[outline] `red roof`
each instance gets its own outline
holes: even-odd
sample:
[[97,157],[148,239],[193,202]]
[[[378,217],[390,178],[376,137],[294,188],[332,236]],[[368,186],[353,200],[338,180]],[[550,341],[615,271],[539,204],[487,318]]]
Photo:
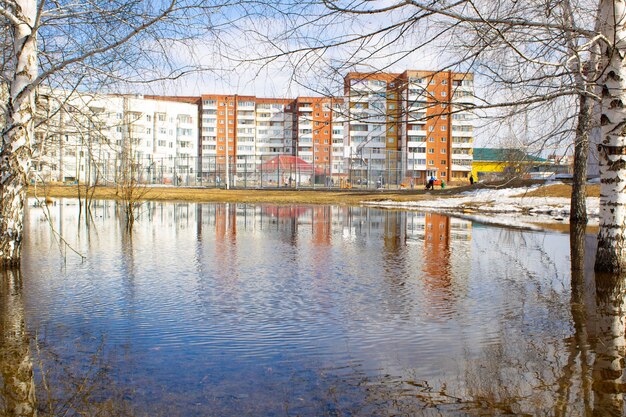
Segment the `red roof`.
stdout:
[[290,155],[278,155],[262,163],[260,167],[262,171],[267,172],[281,171],[305,174],[315,172],[315,174],[323,174],[325,170],[318,168],[313,169],[313,165],[298,157]]

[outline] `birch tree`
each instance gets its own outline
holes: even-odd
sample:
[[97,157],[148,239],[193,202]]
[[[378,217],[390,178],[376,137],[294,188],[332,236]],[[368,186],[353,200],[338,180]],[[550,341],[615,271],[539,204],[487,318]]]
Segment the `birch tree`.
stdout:
[[604,70],[600,83],[602,87],[602,111],[601,115],[602,139],[598,146],[601,180],[600,203],[600,231],[598,237],[598,248],[596,256],[596,270],[610,272],[626,272],[626,108],[626,2],[619,0],[601,0],[599,9],[600,31],[605,40],[602,45],[602,63]]
[[193,64],[195,42],[201,39],[210,46],[208,35],[226,29],[229,22],[245,13],[245,2],[224,0],[168,0],[156,2],[141,2],[129,0],[117,0],[108,2],[25,0],[2,0],[0,4],[0,56],[0,97],[5,93],[6,97],[0,102],[2,141],[0,149],[0,263],[10,267],[19,265],[23,232],[23,221],[27,176],[33,152],[37,89],[43,85],[70,90],[79,84],[81,89],[94,90],[122,83],[146,83],[150,81],[178,78],[189,72],[205,70],[203,66]]

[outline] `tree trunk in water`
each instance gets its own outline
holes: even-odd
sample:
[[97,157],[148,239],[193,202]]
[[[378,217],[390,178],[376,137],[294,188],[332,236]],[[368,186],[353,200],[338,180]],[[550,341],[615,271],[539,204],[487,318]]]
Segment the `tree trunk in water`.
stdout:
[[36,19],[37,5],[35,0],[17,0],[16,15],[21,24],[13,25],[14,39],[13,57],[16,65],[10,86],[7,121],[6,127],[2,134],[2,147],[0,153],[0,262],[7,266],[19,266],[23,234],[24,208],[26,196],[27,177],[31,164],[34,129],[35,93],[33,86],[38,71],[36,37],[33,29]]
[[598,339],[596,345],[596,355],[592,370],[593,380],[594,405],[593,416],[622,416],[624,405],[624,394],[626,387],[624,376],[626,353],[625,327],[626,321],[626,293],[623,280],[620,275],[597,273],[596,278],[596,288],[597,328]]
[[595,267],[597,271],[610,272],[626,271],[626,249],[625,245],[626,229],[626,59],[626,4],[625,0],[602,0],[600,6],[601,32],[613,45],[602,44],[602,58],[603,75],[600,81],[602,88],[602,111],[601,115],[602,137],[601,143],[598,145],[601,183],[600,202],[600,227]]
[[587,216],[586,195],[587,164],[589,140],[593,110],[593,101],[585,95],[579,95],[579,110],[576,133],[574,152],[574,168],[572,189],[570,215],[570,225],[574,225],[579,224],[586,225],[588,220]]

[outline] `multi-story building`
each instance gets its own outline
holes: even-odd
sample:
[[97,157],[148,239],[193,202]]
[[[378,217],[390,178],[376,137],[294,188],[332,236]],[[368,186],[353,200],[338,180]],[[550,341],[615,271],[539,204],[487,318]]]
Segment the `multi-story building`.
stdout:
[[[147,99],[142,96],[116,95],[75,94],[67,96],[62,91],[40,93],[38,117],[46,119],[47,123],[40,125],[36,132],[36,159],[34,177],[46,181],[76,181],[94,183],[114,183],[123,175],[131,175],[139,181],[171,183],[189,182],[196,174],[198,126],[196,105],[179,101],[166,101],[162,99]],[[121,169],[122,165],[128,168],[129,173]]]
[[[347,111],[344,132],[344,140],[345,152],[350,170],[365,178],[377,178],[387,167],[387,160],[396,159],[398,144],[396,112],[397,100],[394,81],[398,74],[381,74],[349,73],[344,80],[344,89]],[[388,158],[388,151],[392,153]]]
[[[187,97],[75,94],[67,100],[61,92],[39,96],[48,100],[41,108],[48,112],[46,128],[38,130],[38,139],[48,144],[37,162],[38,174],[49,179],[68,180],[98,177],[108,182],[115,181],[120,159],[135,159],[141,168],[141,179],[153,182],[189,183],[196,180],[235,185],[237,181],[245,180],[247,184],[263,183],[263,167],[271,166],[273,159],[288,154],[305,165],[309,182],[331,181],[349,174],[350,184],[401,184],[410,178],[412,183],[418,184],[433,176],[446,181],[464,181],[472,170],[473,122],[469,111],[473,98],[472,74],[409,70],[402,73],[349,73],[344,80],[345,97],[262,98],[228,94],[209,94]],[[275,180],[286,162],[279,158]]]
[[473,75],[465,73],[420,71],[409,70],[402,73],[349,73],[344,79],[344,90],[348,101],[349,117],[346,123],[346,146],[351,168],[368,171],[368,178],[372,178],[372,173],[384,172],[389,182],[396,182],[403,177],[410,177],[419,181],[434,176],[445,181],[459,181],[466,178],[471,170],[473,138],[473,125],[471,113],[467,109],[473,104]]
[[321,97],[298,97],[296,101],[297,105],[297,125],[298,129],[297,146],[297,155],[305,161],[323,169],[327,169],[330,165],[331,149],[331,140],[332,99]]
[[291,155],[295,154],[296,144],[296,137],[295,133],[296,123],[295,119],[296,109],[294,100],[290,99],[266,98],[256,98],[256,135],[255,162],[258,164],[263,163],[265,159],[281,155]]
[[294,150],[294,100],[284,99],[267,99],[250,96],[228,95],[202,95],[201,100],[201,146],[199,150],[202,162],[202,173],[208,178],[224,175],[227,162],[225,156],[229,155],[228,164],[232,179],[254,172],[256,166],[261,163],[263,158],[284,154],[292,154]]

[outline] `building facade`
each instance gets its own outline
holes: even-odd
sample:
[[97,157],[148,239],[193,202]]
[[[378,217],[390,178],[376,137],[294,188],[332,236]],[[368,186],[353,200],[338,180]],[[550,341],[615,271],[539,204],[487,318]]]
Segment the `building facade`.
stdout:
[[344,97],[261,98],[254,96],[215,94],[187,97],[75,94],[68,98],[59,93],[43,95],[42,118],[48,120],[38,131],[40,149],[35,173],[43,180],[115,182],[121,161],[129,158],[137,161],[138,176],[141,181],[178,184],[205,183],[237,185],[240,180],[247,186],[263,181],[263,167],[277,156],[290,155],[310,165],[310,183],[361,185],[372,186],[420,184],[433,176],[447,182],[464,182],[471,171],[473,147],[473,122],[470,110],[473,104],[473,74],[408,70],[402,73],[350,73],[344,78]]
[[348,120],[346,124],[346,152],[351,166],[369,171],[386,173],[386,180],[397,183],[408,178],[422,182],[433,176],[444,181],[462,181],[471,173],[473,138],[473,117],[469,110],[473,104],[473,75],[465,73],[422,71],[408,70],[402,73],[349,73],[344,80],[344,91],[348,105]]
[[177,183],[195,176],[197,169],[198,112],[197,105],[179,101],[168,101],[132,95],[101,95],[79,94],[64,96],[61,91],[39,93],[38,118],[47,120],[36,129],[36,147],[33,180],[88,183],[93,184],[110,184],[118,182],[122,175],[132,175],[137,181],[146,182]]

